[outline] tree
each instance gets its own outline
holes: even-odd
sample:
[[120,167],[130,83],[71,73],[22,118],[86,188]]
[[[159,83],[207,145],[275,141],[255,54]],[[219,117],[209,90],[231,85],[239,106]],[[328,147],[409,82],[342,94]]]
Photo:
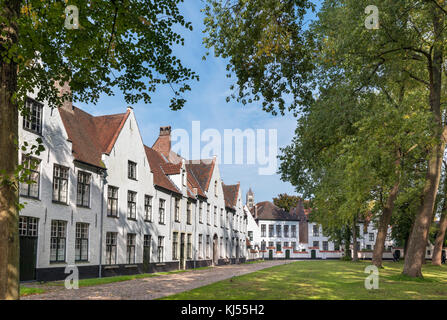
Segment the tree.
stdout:
[[[163,0],[151,1],[121,0],[103,1],[79,0],[70,2],[78,8],[79,21],[76,25],[75,10],[68,8],[69,18],[64,14],[66,7],[63,1],[19,0],[0,0],[0,154],[9,156],[0,158],[1,183],[0,188],[0,299],[17,299],[19,295],[19,259],[17,175],[18,121],[19,111],[26,116],[24,101],[28,92],[36,91],[38,100],[45,101],[52,107],[59,107],[65,99],[96,103],[101,93],[113,95],[113,88],[120,88],[129,104],[141,100],[150,104],[150,95],[160,85],[169,85],[173,91],[170,108],[178,110],[186,103],[182,94],[190,89],[188,81],[198,79],[196,74],[182,65],[181,61],[171,53],[173,46],[183,44],[184,40],[173,28],[178,25],[191,30],[191,24],[185,21],[179,11],[178,4],[182,0]],[[57,86],[69,83],[72,91],[61,96]],[[66,21],[69,28],[63,28]]]
[[291,208],[295,208],[298,204],[301,199],[299,196],[287,195],[289,194],[283,193],[285,194],[280,194],[276,197],[272,198],[275,205],[289,212]]

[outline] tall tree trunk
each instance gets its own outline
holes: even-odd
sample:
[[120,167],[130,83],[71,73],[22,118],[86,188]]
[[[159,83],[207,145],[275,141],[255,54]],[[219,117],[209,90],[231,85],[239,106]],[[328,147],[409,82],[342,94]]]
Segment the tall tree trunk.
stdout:
[[425,256],[425,252],[427,243],[429,230],[432,219],[433,211],[440,178],[443,155],[445,150],[445,129],[442,124],[441,113],[442,70],[443,58],[443,40],[441,36],[444,28],[444,13],[437,7],[433,5],[433,16],[434,33],[437,37],[433,49],[433,58],[431,63],[429,63],[430,85],[430,105],[433,116],[433,122],[434,136],[440,141],[430,151],[428,161],[428,165],[423,195],[423,201],[415,218],[414,226],[410,236],[404,265],[403,274],[413,277],[422,277],[422,260]]
[[387,201],[383,209],[383,213],[380,217],[379,222],[378,231],[374,248],[372,260],[372,264],[378,267],[382,267],[383,254],[388,228],[390,223],[395,201],[396,200],[399,188],[399,181],[395,183],[388,196]]
[[353,261],[358,261],[358,256],[357,239],[358,236],[357,231],[357,218],[354,219],[353,228],[353,252]]
[[13,183],[15,179],[15,171],[18,160],[18,151],[15,143],[18,139],[18,112],[17,103],[12,100],[17,88],[17,64],[5,57],[4,53],[18,41],[18,28],[17,23],[20,7],[20,1],[5,1],[0,11],[0,21],[7,21],[0,25],[4,37],[0,37],[0,170],[5,174],[0,181],[0,299],[19,299],[19,247],[18,224],[18,211],[17,207],[18,195],[16,187]]
[[443,209],[439,225],[439,230],[437,235],[435,241],[432,258],[432,264],[434,265],[441,266],[441,261],[443,245],[444,243],[447,226],[447,201],[445,198],[443,206]]

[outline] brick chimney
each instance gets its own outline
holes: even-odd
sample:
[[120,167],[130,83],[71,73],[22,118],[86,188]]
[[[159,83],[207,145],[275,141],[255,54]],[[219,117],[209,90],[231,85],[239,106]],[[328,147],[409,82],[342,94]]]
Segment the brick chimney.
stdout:
[[[60,98],[63,94],[67,94],[71,95],[71,89],[67,80],[61,87],[60,82],[55,82],[55,88],[59,90],[59,94]],[[64,101],[62,107],[63,108],[69,111],[71,111],[73,110],[73,106],[71,97],[67,97]]]
[[160,127],[160,131],[158,139],[157,139],[152,148],[157,151],[161,153],[167,158],[169,158],[170,153],[171,149],[171,126],[162,126],[164,127]]

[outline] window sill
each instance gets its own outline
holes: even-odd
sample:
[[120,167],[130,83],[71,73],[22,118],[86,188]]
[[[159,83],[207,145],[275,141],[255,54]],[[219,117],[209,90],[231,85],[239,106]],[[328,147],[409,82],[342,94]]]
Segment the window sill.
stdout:
[[120,218],[116,215],[117,216],[113,215],[107,215],[108,218],[113,218],[117,219]]
[[156,263],[155,267],[156,266],[166,266],[166,264],[161,262],[160,263]]
[[36,135],[42,137],[43,137],[43,136],[42,132],[38,132],[27,128],[24,128],[22,125],[22,128],[23,130]]
[[79,260],[74,262],[77,264],[87,264],[91,262],[88,260]]
[[105,264],[104,269],[119,269],[119,266],[117,265],[106,265]]
[[135,268],[139,267],[135,264],[127,264],[129,265],[125,265],[124,268]]
[[91,209],[90,206],[76,205],[76,207],[86,209]]
[[35,197],[26,195],[19,195],[20,198],[24,198],[32,200],[42,201],[41,200],[39,197]]
[[133,221],[137,221],[137,219],[135,218],[127,217],[127,220]]
[[145,218],[144,222],[151,223],[152,223],[152,220],[146,220]]
[[52,200],[52,203],[55,204],[64,205],[65,206],[69,206],[69,204],[65,202],[55,201],[57,200]]
[[66,264],[66,261],[50,261],[51,266],[52,265],[61,264]]

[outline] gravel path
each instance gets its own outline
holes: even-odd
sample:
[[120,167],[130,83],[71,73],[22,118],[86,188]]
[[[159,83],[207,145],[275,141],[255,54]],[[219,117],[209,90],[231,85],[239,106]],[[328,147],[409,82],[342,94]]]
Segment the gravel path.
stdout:
[[185,272],[120,282],[88,287],[82,287],[77,290],[67,290],[62,287],[45,287],[50,289],[46,293],[27,296],[20,298],[23,300],[107,300],[150,300],[159,298],[189,290],[233,277],[253,272],[274,266],[295,262],[291,260],[274,260],[259,263],[218,266],[206,269]]

